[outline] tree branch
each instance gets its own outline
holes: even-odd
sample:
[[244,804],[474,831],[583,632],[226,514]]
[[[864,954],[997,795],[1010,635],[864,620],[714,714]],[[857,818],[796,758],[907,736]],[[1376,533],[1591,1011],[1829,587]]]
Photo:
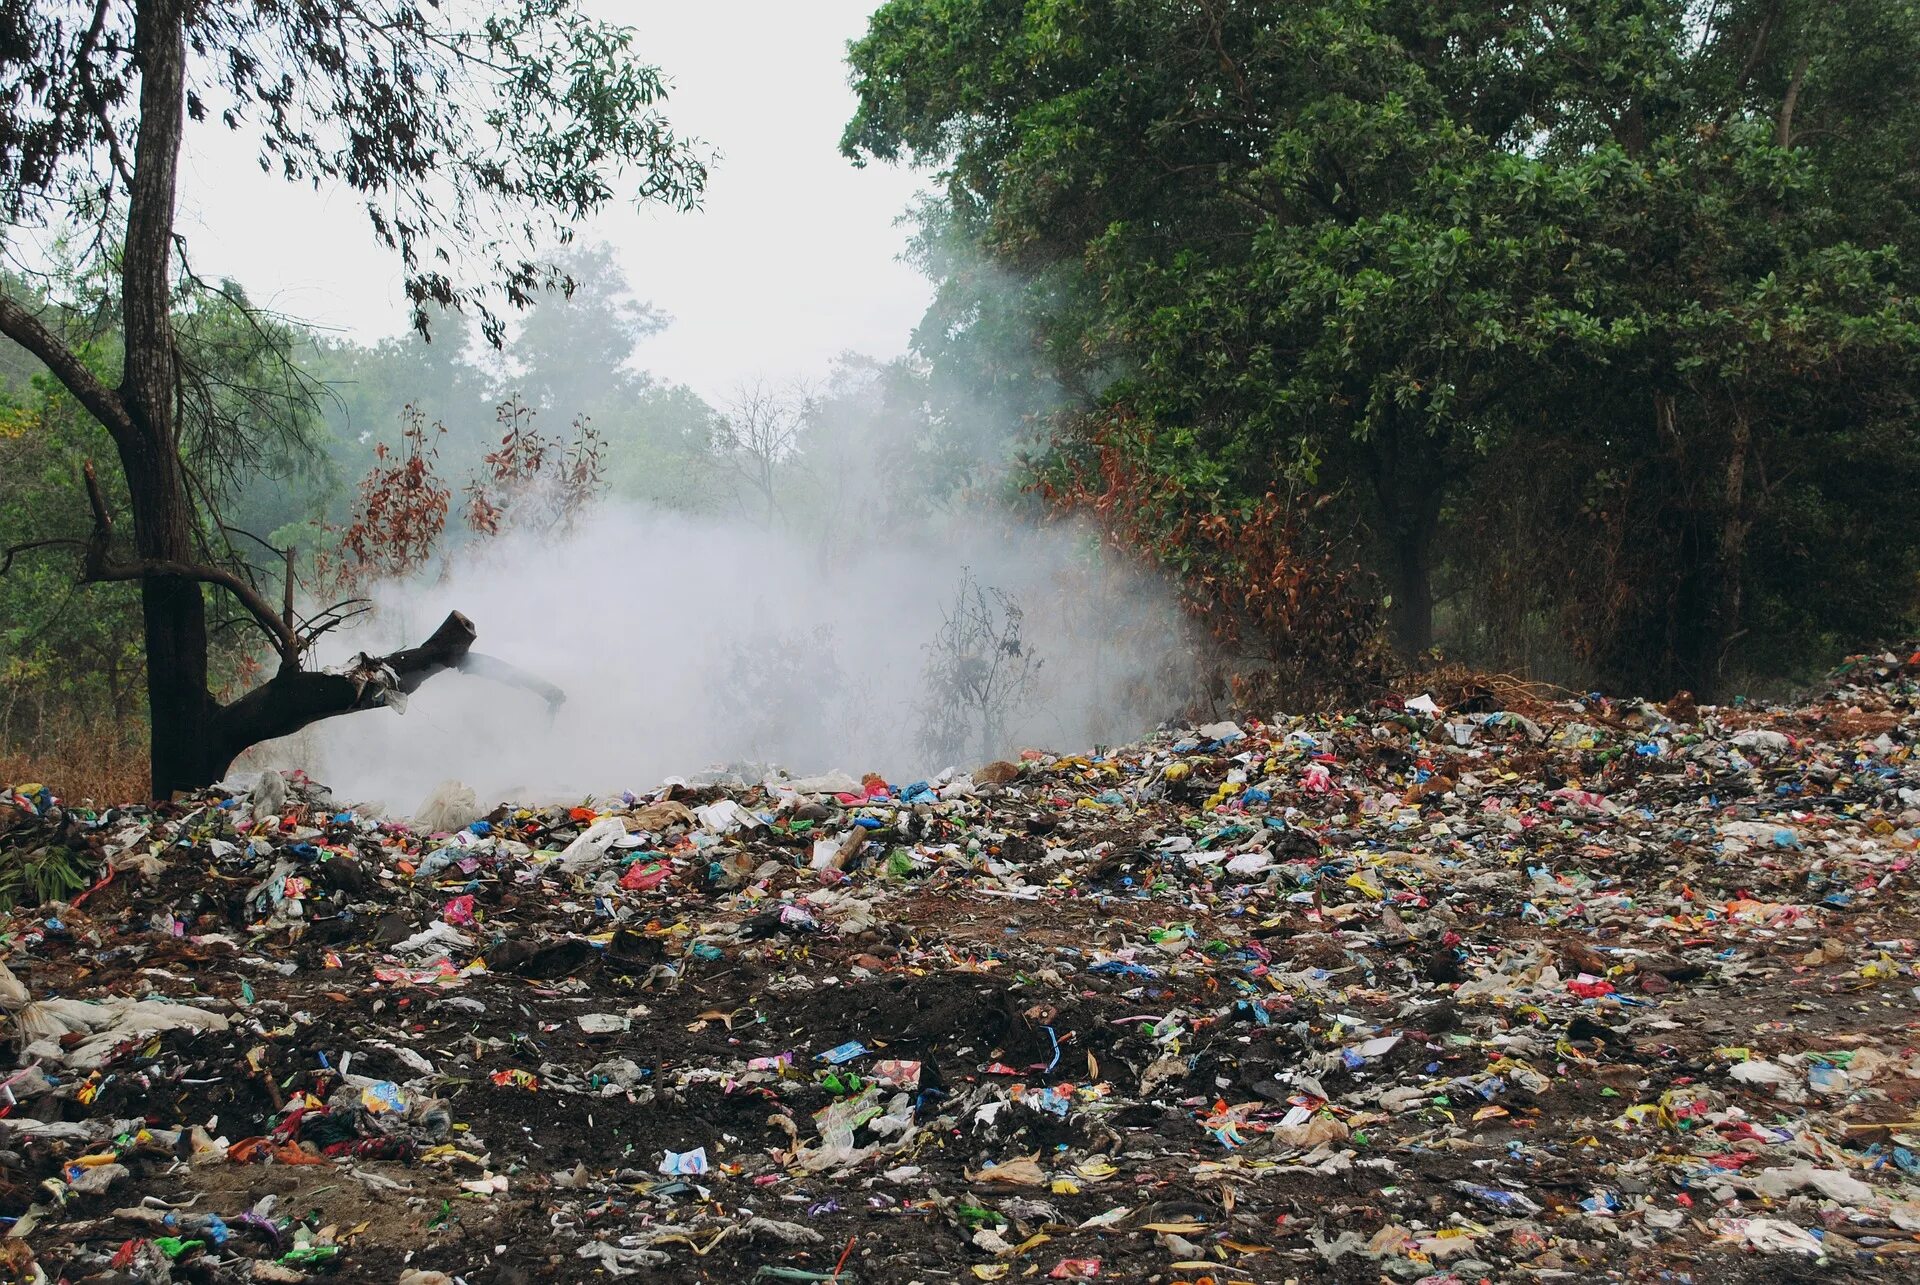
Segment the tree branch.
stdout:
[[1803,88],[1810,65],[1810,55],[1803,54],[1797,62],[1783,100],[1777,120],[1776,143],[1781,148],[1790,148],[1793,138],[1792,125],[1798,99]]
[[83,580],[89,582],[137,581],[158,577],[170,577],[217,585],[232,594],[267,636],[281,659],[283,670],[297,667],[302,644],[296,631],[248,581],[229,568],[148,557],[121,564],[108,559],[112,535],[112,520],[91,461],[85,462],[83,472],[94,522],[94,531],[86,543]]
[[8,294],[0,293],[0,331],[40,360],[85,409],[104,425],[118,444],[133,434],[132,422],[120,397],[91,371],[62,339],[44,324],[38,316]]
[[225,764],[251,745],[288,735],[315,722],[353,712],[401,703],[398,697],[412,692],[433,675],[461,665],[478,633],[469,619],[455,610],[423,644],[381,657],[361,656],[343,672],[331,673],[283,669],[277,676],[221,709],[215,717]]
[[1251,112],[1255,111],[1255,104],[1246,78],[1237,62],[1229,54],[1224,43],[1220,14],[1211,0],[1202,0],[1201,6],[1207,16],[1210,40],[1223,68],[1228,71],[1235,83],[1238,96]]
[[1729,112],[1735,108],[1735,102],[1743,92],[1757,70],[1766,52],[1770,37],[1781,8],[1781,0],[1773,0],[1759,25],[1754,41],[1736,79],[1728,106]]
[[24,542],[7,547],[4,551],[0,551],[0,576],[8,573],[16,557],[20,554],[48,547],[66,547],[85,548],[85,542],[74,538],[56,537]]

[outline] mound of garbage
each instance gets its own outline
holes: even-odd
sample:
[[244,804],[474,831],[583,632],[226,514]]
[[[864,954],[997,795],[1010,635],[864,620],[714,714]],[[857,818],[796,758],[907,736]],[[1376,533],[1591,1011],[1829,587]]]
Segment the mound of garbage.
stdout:
[[447,787],[410,823],[336,801],[314,781],[271,773],[165,807],[83,811],[21,785],[0,806],[0,888],[17,903],[76,886],[0,922],[6,1069],[0,1073],[0,1279],[43,1281],[772,1281],[1110,1280],[1172,1282],[1773,1279],[1806,1271],[1889,1281],[1920,1270],[1920,1016],[1916,655],[1857,658],[1817,700],[1756,708],[1424,693],[1344,715],[1212,723],[1095,754],[1035,754],[925,781],[719,773],[574,806],[492,806]]

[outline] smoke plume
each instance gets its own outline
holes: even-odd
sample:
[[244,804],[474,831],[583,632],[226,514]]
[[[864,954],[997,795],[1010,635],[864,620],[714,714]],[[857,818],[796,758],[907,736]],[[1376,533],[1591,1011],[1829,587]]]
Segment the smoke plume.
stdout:
[[[885,538],[811,547],[791,535],[720,517],[643,509],[610,501],[557,539],[513,534],[468,545],[434,573],[431,581],[384,586],[371,624],[331,642],[335,664],[355,651],[375,653],[418,642],[451,608],[477,623],[478,650],[508,661],[560,686],[568,699],[552,716],[539,696],[460,673],[442,674],[421,687],[402,712],[375,710],[335,720],[261,749],[250,761],[305,769],[344,799],[377,801],[405,813],[439,782],[452,778],[474,787],[487,801],[577,799],[583,795],[643,791],[672,776],[731,767],[752,776],[772,764],[795,773],[878,771],[897,784],[1031,747],[1073,751],[1137,734],[1185,704],[1167,682],[1180,624],[1162,587],[1115,563],[1083,531],[1049,525],[1037,529],[984,509],[979,520],[949,518]],[[993,589],[1019,611],[1019,656],[1002,658],[1032,680],[999,712],[998,736],[982,742],[983,722],[951,682],[956,665],[930,665],[964,584]],[[996,656],[943,657],[958,662],[958,673]]]

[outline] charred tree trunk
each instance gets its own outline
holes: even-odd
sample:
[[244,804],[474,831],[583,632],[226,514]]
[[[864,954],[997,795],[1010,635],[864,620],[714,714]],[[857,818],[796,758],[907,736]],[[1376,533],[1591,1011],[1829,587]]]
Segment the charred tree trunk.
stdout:
[[[120,395],[128,424],[115,438],[129,490],[135,547],[143,560],[190,564],[195,558],[194,514],[179,453],[172,304],[173,225],[184,112],[185,51],[181,0],[141,0],[136,19],[136,56],[140,74],[140,127],[135,149],[122,277],[126,353]],[[199,581],[156,574],[142,579],[142,607],[149,681],[150,761],[155,798],[204,780],[212,751],[214,704],[208,690],[208,652],[205,608]]]
[[195,785],[206,785],[222,777],[238,755],[255,744],[291,734],[315,722],[360,710],[399,704],[429,678],[448,669],[464,667],[477,634],[474,625],[464,614],[454,611],[422,645],[378,658],[366,657],[344,673],[286,670],[218,711],[212,721],[207,763]]

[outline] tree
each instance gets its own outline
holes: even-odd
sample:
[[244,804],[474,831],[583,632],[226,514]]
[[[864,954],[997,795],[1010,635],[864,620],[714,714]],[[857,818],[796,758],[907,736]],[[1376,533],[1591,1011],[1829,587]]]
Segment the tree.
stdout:
[[[1897,434],[1847,428],[1913,423],[1920,245],[1916,216],[1920,19],[1911,0],[1628,0],[1588,5],[1447,0],[1198,0],[1156,5],[891,0],[849,52],[859,104],[842,146],[856,160],[905,160],[940,170],[930,243],[965,246],[1015,285],[1027,326],[1077,404],[1062,427],[1125,425],[1193,470],[1178,480],[1204,513],[1309,486],[1364,514],[1403,652],[1420,653],[1434,640],[1434,590],[1445,529],[1489,459],[1579,456],[1589,479],[1630,480],[1632,490],[1564,497],[1506,553],[1521,561],[1540,543],[1574,553],[1550,592],[1599,671],[1635,686],[1719,688],[1759,582],[1752,549],[1796,544],[1780,483],[1859,470],[1881,466]],[[953,350],[955,329],[1006,324],[1007,308],[965,309],[975,269],[953,250],[942,257],[936,350]],[[1594,556],[1593,512],[1630,537],[1624,561]],[[1909,529],[1910,501],[1889,487],[1875,494],[1890,536]],[[1910,591],[1911,541],[1893,547]]]
[[[495,344],[504,336],[503,308],[523,306],[566,276],[538,256],[539,245],[610,201],[623,181],[643,200],[693,206],[704,182],[704,164],[654,108],[666,92],[658,71],[633,57],[631,30],[585,17],[575,0],[520,0],[458,8],[403,0],[90,0],[37,0],[1,10],[0,214],[13,241],[31,227],[82,222],[94,260],[114,259],[121,366],[117,383],[92,371],[75,348],[75,320],[0,293],[0,331],[37,357],[111,436],[128,491],[134,554],[114,554],[112,515],[97,484],[83,573],[89,580],[137,580],[142,593],[153,788],[157,796],[215,780],[244,746],[340,713],[376,706],[466,656],[474,631],[456,612],[426,644],[334,676],[301,669],[308,639],[288,600],[277,607],[243,574],[210,558],[206,536],[218,522],[182,448],[194,426],[174,312],[181,291],[197,284],[175,231],[176,188],[185,129],[211,121],[256,138],[261,166],[294,182],[338,185],[362,197],[374,236],[400,256],[415,326],[424,334],[436,309],[469,309]],[[241,604],[278,656],[278,673],[259,688],[224,706],[209,693],[204,585],[218,586]]]
[[783,514],[783,491],[796,465],[796,452],[812,395],[805,386],[776,387],[761,378],[738,386],[715,422],[709,448],[709,463],[738,513],[770,531]]
[[606,443],[611,485],[621,493],[655,506],[686,510],[707,506],[714,477],[704,456],[719,427],[716,413],[690,388],[658,378],[639,367],[640,344],[668,327],[668,315],[637,298],[610,247],[596,244],[571,251],[559,263],[579,285],[570,295],[558,290],[543,293],[518,326],[504,353],[510,362],[494,384],[492,401],[520,395],[543,413],[587,417]]
[[927,646],[921,677],[918,737],[921,750],[932,759],[954,762],[976,742],[982,761],[1004,751],[1005,728],[1032,694],[1044,663],[1023,636],[1025,613],[1015,596],[999,587],[981,584],[967,567],[963,569],[951,603],[943,607],[941,625]]
[[671,319],[650,304],[635,299],[610,247],[603,244],[579,248],[560,259],[560,265],[575,285],[571,292],[556,290],[544,293],[523,319],[505,351],[515,367],[504,383],[525,396],[536,408],[551,413],[588,414],[600,419],[646,392],[653,381],[635,366],[638,344],[665,329]]

